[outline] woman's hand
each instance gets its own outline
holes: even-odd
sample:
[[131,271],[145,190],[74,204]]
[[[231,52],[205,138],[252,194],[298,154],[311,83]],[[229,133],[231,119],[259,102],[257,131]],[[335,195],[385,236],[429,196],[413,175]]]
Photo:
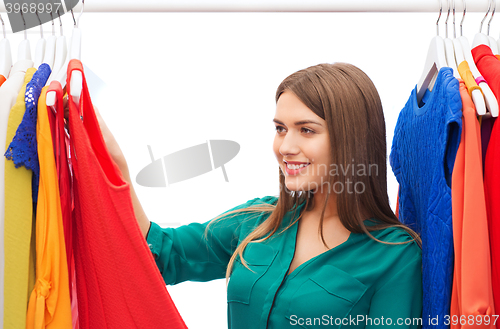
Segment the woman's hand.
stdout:
[[[128,166],[125,157],[117,142],[101,116],[97,108],[94,105],[94,109],[104,141],[112,158],[118,166],[125,181],[129,183],[135,216],[144,237],[146,237],[150,226],[150,222],[148,219],[136,194],[131,181]],[[69,114],[68,100],[66,95],[63,100],[64,106],[64,115],[67,121],[68,120]]]

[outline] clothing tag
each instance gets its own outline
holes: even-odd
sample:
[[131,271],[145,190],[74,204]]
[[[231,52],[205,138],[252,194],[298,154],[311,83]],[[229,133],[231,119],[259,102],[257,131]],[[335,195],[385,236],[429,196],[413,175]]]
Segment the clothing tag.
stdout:
[[107,87],[107,84],[90,69],[89,67],[82,63],[87,84],[92,102],[95,106],[99,102],[100,96],[104,94],[103,93]]

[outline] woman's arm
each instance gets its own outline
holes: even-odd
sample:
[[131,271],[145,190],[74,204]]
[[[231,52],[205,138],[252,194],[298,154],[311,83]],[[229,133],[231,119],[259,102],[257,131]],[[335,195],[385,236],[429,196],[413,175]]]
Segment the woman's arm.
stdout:
[[422,288],[422,268],[421,253],[419,252],[408,258],[408,259],[392,278],[376,291],[372,298],[368,317],[374,322],[368,322],[366,328],[380,328],[382,318],[386,327],[393,326],[400,328],[418,329],[422,327],[424,321],[429,321],[422,318],[423,289]]
[[[130,177],[129,169],[124,156],[117,142],[96,108],[94,108],[104,140],[110,154],[122,173],[124,180],[129,183],[135,216],[142,232],[145,237],[166,284],[174,284],[188,280],[195,281],[207,281],[225,277],[227,265],[239,241],[241,231],[245,226],[245,232],[253,227],[254,221],[246,221],[242,224],[243,218],[248,218],[248,214],[240,213],[218,221],[206,230],[209,221],[202,223],[193,223],[176,228],[162,228],[157,224],[149,221],[134,190]],[[248,201],[225,212],[248,207],[257,202],[270,202],[274,197],[265,197],[261,199],[257,198]]]
[[142,233],[145,238],[150,227],[150,223],[135,192],[131,179],[127,163],[125,158],[116,140],[107,126],[96,107],[94,108],[103,137],[109,152],[115,162],[118,166],[123,176],[124,180],[129,183],[132,201],[135,215]]

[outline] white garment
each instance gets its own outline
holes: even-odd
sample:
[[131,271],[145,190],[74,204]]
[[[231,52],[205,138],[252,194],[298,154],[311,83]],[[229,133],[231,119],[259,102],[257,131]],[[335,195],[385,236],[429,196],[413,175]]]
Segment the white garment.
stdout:
[[16,102],[20,90],[24,83],[25,75],[26,71],[34,65],[33,61],[29,60],[20,60],[11,69],[9,77],[0,87],[0,146],[2,151],[0,155],[0,328],[3,323],[4,301],[4,271],[5,263],[4,240],[4,228],[5,206],[5,159],[4,155],[6,150],[6,138],[9,114],[11,109]]

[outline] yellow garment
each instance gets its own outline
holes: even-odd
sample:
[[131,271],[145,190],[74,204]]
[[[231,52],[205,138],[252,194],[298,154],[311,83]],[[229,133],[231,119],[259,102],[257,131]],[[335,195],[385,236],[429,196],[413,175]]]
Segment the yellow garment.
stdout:
[[[34,284],[34,275],[30,272],[28,260],[33,257],[34,249],[30,250],[32,235],[33,218],[32,191],[31,183],[32,177],[32,171],[23,166],[15,168],[14,162],[3,157],[1,161],[5,161],[5,192],[4,243],[5,257],[4,280],[4,311],[3,328],[8,329],[26,328],[26,310],[30,292],[29,288],[30,274],[32,274],[31,288]],[[15,103],[9,113],[5,150],[10,144],[23,117],[25,110],[25,94],[26,86],[36,71],[36,68],[30,68],[25,73],[24,82],[19,92]]]
[[459,64],[458,69],[459,73],[467,88],[469,94],[472,98],[472,94],[473,90],[477,89],[481,91],[482,94],[482,92],[481,88],[478,85],[475,80],[468,64],[465,60]]
[[70,300],[68,274],[61,206],[60,202],[59,187],[55,162],[52,139],[46,103],[46,94],[48,86],[42,89],[38,102],[37,131],[37,143],[40,168],[40,176],[38,198],[36,214],[36,283],[28,304],[27,323],[27,329],[55,328],[60,329],[72,329],[71,305]]

